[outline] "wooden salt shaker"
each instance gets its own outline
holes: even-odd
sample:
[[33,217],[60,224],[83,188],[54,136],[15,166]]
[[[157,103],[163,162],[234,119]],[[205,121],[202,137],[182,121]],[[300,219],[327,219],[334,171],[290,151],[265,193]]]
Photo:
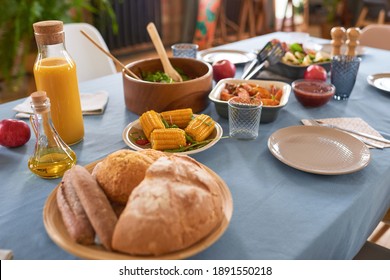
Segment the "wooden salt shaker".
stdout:
[[356,49],[359,44],[360,44],[359,39],[361,31],[360,28],[354,27],[350,27],[352,28],[348,28],[347,33],[347,39],[346,43],[347,47],[346,55],[351,56],[355,56],[356,54]]
[[331,56],[340,55],[341,53],[341,47],[343,44],[346,31],[344,27],[333,27],[331,30],[331,35],[332,39],[331,43],[332,47]]

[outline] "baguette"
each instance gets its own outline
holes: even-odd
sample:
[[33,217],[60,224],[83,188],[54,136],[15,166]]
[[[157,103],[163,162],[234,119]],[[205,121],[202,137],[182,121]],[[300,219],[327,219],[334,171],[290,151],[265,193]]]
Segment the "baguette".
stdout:
[[107,250],[111,250],[111,242],[115,226],[117,222],[117,217],[107,197],[96,181],[88,171],[88,170],[79,165],[76,165],[71,168],[71,175],[70,180],[91,223],[101,243]]
[[94,243],[95,233],[93,228],[75,191],[73,186],[70,181],[70,172],[66,171],[60,184],[56,194],[57,203],[65,226],[71,238],[76,242],[85,245],[89,245]]

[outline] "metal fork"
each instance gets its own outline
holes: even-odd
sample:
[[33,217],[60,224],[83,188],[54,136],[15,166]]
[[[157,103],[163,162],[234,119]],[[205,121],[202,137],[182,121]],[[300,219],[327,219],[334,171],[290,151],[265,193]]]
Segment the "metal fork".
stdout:
[[274,44],[272,49],[266,60],[259,65],[243,79],[248,80],[250,79],[256,74],[264,67],[268,67],[271,65],[273,65],[279,62],[282,57],[284,56],[285,52],[280,43],[276,43],[278,44]]
[[[371,141],[369,141],[357,135],[354,135],[350,133],[349,134],[361,141],[367,145],[380,149],[383,149],[384,147],[384,146],[377,144]],[[311,125],[315,126],[326,127],[335,129],[342,130],[335,127],[330,127],[325,124],[322,124],[317,121],[318,120],[313,119],[309,119],[307,120]]]

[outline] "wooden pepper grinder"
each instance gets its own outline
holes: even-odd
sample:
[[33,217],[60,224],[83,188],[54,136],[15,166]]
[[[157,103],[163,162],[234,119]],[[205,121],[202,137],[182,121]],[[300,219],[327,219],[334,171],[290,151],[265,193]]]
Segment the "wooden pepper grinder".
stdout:
[[331,43],[332,47],[331,56],[341,55],[341,46],[343,45],[346,31],[344,27],[333,27],[331,30],[331,35],[332,39]]
[[360,44],[359,39],[361,32],[360,28],[355,27],[351,28],[348,28],[347,33],[347,42],[346,40],[347,50],[346,55],[351,56],[355,56],[356,54],[356,49],[359,44]]

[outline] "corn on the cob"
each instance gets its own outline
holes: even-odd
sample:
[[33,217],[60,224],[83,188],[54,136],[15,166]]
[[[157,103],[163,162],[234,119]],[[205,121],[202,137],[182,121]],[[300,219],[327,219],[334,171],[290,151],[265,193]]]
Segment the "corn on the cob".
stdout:
[[190,108],[186,108],[188,109],[180,109],[162,112],[160,114],[161,116],[170,126],[175,125],[179,127],[180,128],[185,128],[191,120],[193,115],[192,109]]
[[189,125],[185,128],[185,132],[190,136],[196,141],[202,141],[206,139],[213,131],[215,126],[215,122],[210,116],[203,114],[197,116],[192,120],[190,121]]
[[165,128],[164,124],[159,114],[153,110],[151,110],[142,114],[139,119],[143,130],[145,135],[148,140],[150,140],[150,136],[153,130],[156,129],[160,129]]
[[182,147],[186,145],[186,139],[184,130],[183,130],[179,128],[167,128],[163,129],[156,129],[151,133],[151,137],[150,141],[152,146],[152,149],[159,150],[163,150],[176,149]]

